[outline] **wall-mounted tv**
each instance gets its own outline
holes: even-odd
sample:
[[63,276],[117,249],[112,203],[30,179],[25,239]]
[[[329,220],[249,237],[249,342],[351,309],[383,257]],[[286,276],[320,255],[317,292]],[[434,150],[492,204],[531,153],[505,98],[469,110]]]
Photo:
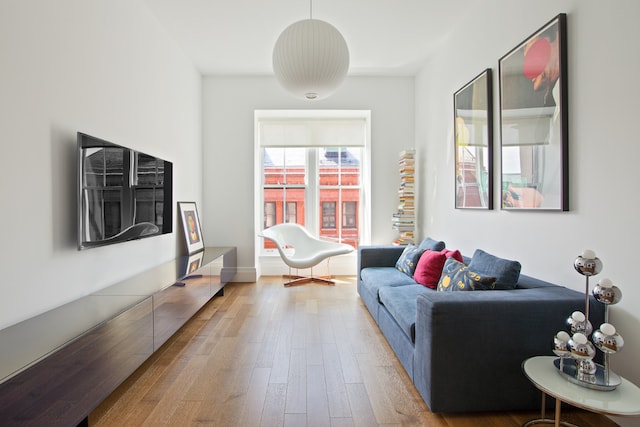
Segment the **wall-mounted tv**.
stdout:
[[78,182],[78,246],[79,250],[159,235],[172,232],[173,219],[172,198],[172,163],[168,161],[79,132],[77,138]]

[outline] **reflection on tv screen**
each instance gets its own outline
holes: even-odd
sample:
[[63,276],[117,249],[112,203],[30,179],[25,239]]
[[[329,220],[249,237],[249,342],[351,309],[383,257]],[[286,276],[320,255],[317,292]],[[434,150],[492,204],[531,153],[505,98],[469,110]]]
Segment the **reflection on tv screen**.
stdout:
[[161,159],[78,132],[79,193],[78,198],[79,221],[78,248],[82,249],[172,232],[172,163]]

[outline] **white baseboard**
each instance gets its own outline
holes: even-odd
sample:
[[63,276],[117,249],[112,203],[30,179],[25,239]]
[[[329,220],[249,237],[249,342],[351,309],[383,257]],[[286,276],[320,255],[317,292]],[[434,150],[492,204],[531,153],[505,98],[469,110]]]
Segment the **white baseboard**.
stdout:
[[[270,276],[280,276],[289,273],[289,269],[279,256],[264,256],[259,259],[260,264],[259,268],[253,267],[238,267],[236,273],[230,282],[245,283],[252,283],[257,281],[259,275]],[[333,257],[328,261],[324,261],[313,268],[313,275],[326,275],[341,276],[356,275],[356,256],[352,254]],[[310,275],[310,269],[301,269],[297,272],[302,275]],[[295,268],[291,273],[296,274]]]
[[257,273],[255,267],[238,267],[236,273],[231,282],[242,283],[252,283],[257,281]]
[[[356,275],[356,255],[349,254],[341,256],[333,257],[322,262],[313,268],[313,275]],[[260,263],[260,275],[271,276],[281,275],[289,273],[289,269],[279,256],[262,256],[259,261]],[[300,269],[299,272],[302,275],[310,275],[310,269]],[[296,273],[294,268],[291,273]]]

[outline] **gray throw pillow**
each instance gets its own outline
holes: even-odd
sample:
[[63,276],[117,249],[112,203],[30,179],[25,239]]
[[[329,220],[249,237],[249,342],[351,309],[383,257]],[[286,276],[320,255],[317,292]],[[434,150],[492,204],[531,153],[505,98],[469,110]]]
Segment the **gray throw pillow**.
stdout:
[[427,237],[420,243],[419,247],[424,251],[429,250],[436,251],[438,252],[443,250],[446,246],[444,241],[437,241],[429,237]]
[[474,254],[469,264],[469,269],[482,275],[496,277],[496,284],[495,289],[514,289],[517,284],[521,270],[521,264],[517,261],[509,260],[492,255],[478,248]]

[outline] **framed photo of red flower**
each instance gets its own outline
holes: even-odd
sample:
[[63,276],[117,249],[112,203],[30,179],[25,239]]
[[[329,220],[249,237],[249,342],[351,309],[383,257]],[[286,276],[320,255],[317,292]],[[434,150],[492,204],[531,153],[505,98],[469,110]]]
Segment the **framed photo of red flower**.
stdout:
[[548,210],[569,211],[568,154],[568,115],[566,14],[559,14],[499,60],[501,160],[501,199],[502,209],[515,210]]

